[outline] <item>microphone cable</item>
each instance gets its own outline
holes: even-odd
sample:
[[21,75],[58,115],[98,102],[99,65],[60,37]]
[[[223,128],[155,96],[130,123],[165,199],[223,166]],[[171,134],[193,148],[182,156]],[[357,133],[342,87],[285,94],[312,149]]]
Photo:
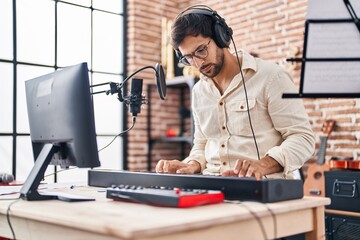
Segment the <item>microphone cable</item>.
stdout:
[[110,146],[115,140],[117,137],[122,136],[126,133],[133,129],[134,125],[135,127],[136,120],[136,116],[133,116],[132,119],[132,126],[126,130],[124,130],[124,131],[120,133],[115,136],[114,137],[107,145],[97,151],[99,152]]

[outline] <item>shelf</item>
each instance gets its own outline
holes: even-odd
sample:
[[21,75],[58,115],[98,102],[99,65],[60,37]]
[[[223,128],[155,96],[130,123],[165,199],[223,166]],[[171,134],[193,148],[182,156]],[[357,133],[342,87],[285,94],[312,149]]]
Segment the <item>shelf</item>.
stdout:
[[178,76],[166,82],[167,87],[189,87],[191,89],[196,82],[196,78],[192,76],[193,77],[190,77]]
[[150,140],[153,142],[186,142],[190,144],[192,144],[193,139],[189,137],[160,137],[158,138],[154,138]]
[[[184,159],[188,154],[188,148],[187,144],[192,145],[193,143],[194,123],[191,117],[191,136],[187,137],[180,136],[178,137],[151,137],[151,103],[148,106],[148,115],[147,119],[148,127],[147,125],[148,147],[148,170],[151,171],[153,145],[156,143],[174,143],[179,144],[180,150],[180,158]],[[191,91],[197,80],[197,78],[193,76],[190,77],[180,76],[175,77],[175,78],[167,80],[166,83],[167,88],[175,89],[179,89],[178,93],[176,93],[180,95],[179,104],[179,121],[178,123],[181,134],[184,132],[185,120],[185,115],[180,113],[182,109],[187,109],[185,105],[186,100],[184,92],[188,90],[190,91],[190,99],[191,97]],[[157,86],[154,84],[150,84],[148,90],[148,98],[151,99],[151,88],[155,88]]]

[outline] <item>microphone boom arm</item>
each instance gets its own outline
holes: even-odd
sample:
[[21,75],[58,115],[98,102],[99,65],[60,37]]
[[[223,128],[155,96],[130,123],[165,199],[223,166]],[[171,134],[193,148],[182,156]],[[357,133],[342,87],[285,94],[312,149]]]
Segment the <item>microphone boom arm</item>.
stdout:
[[126,82],[135,75],[143,70],[151,68],[155,71],[156,78],[158,89],[159,94],[161,99],[164,100],[166,95],[166,89],[165,76],[164,71],[161,65],[162,64],[157,63],[155,67],[151,66],[146,66],[139,69],[134,72],[123,80],[123,82],[119,83],[109,82],[92,85],[89,87],[92,88],[105,85],[110,85],[110,90],[106,90],[94,92],[90,93],[93,95],[102,93],[106,93],[107,95],[111,94],[112,95],[116,93],[118,94],[118,97],[119,101],[123,102],[124,101],[124,97],[121,90]]

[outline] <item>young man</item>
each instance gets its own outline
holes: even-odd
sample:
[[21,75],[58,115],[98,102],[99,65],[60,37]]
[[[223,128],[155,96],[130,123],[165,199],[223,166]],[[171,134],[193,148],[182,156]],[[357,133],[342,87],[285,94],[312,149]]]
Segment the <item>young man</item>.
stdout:
[[182,161],[176,160],[160,160],[156,167],[156,172],[181,173],[197,173],[230,176],[249,177],[294,178],[294,171],[300,168],[314,153],[315,141],[302,101],[298,99],[282,99],[282,92],[297,92],[290,76],[276,64],[256,58],[241,50],[237,55],[230,52],[229,47],[232,37],[232,31],[218,14],[206,6],[194,6],[187,9],[177,16],[172,27],[171,37],[173,46],[180,56],[180,61],[186,65],[190,65],[198,69],[201,74],[200,80],[194,87],[192,93],[192,109],[195,125],[194,144],[188,157]]

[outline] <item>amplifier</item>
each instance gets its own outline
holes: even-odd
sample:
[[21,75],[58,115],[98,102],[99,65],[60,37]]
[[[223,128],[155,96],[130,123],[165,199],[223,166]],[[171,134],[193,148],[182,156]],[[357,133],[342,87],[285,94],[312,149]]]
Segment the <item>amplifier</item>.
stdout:
[[326,206],[326,208],[347,211],[356,212],[360,212],[360,206],[359,202],[360,198],[359,193],[360,185],[360,171],[342,170],[332,171],[325,172],[325,195],[331,199],[331,204]]
[[347,216],[343,215],[331,214],[326,213],[325,215],[326,237],[327,240],[358,240],[360,236],[360,218],[358,217]]

